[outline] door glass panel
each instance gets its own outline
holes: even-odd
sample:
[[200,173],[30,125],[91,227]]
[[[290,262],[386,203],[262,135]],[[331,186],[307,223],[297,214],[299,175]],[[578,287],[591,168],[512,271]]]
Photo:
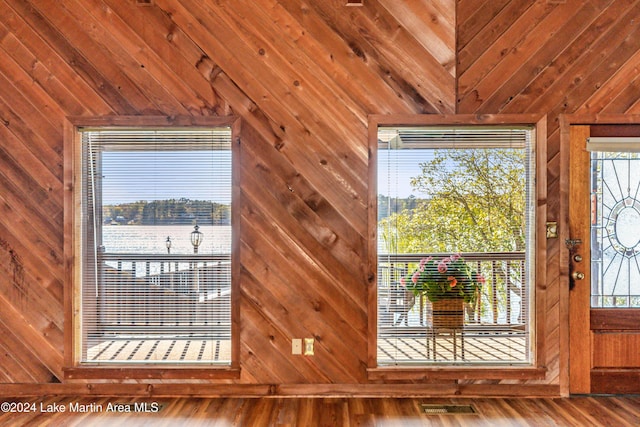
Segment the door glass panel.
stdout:
[[618,152],[591,152],[591,263],[592,273],[591,296],[591,306],[596,308],[613,307],[640,307],[640,158],[638,153]]

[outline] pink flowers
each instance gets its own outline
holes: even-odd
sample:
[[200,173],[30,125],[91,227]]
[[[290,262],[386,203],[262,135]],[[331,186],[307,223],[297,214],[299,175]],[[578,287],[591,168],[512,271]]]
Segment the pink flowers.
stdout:
[[420,271],[418,270],[416,271],[415,271],[411,278],[412,282],[415,284],[417,283],[420,276]]
[[421,259],[419,265],[419,269],[420,271],[424,271],[424,269],[427,263],[434,259],[432,258],[434,257],[430,256],[429,257]]
[[447,272],[448,268],[447,269],[447,264],[444,259],[438,264],[437,268],[439,273],[443,274]]
[[400,283],[403,287],[417,295],[425,295],[430,301],[436,301],[446,298],[457,298],[462,299],[466,302],[474,302],[479,295],[483,285],[486,281],[479,270],[481,262],[477,261],[468,264],[460,254],[455,254],[435,258],[431,256],[423,258],[416,262],[416,268],[400,279]]

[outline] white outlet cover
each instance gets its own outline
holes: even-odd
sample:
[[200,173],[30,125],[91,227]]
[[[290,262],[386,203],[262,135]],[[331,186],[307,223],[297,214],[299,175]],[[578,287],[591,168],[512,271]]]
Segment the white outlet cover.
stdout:
[[292,354],[297,355],[301,355],[302,353],[302,339],[292,339]]

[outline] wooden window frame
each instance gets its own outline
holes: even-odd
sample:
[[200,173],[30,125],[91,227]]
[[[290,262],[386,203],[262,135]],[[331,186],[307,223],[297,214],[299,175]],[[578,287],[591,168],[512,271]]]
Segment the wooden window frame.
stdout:
[[[544,347],[545,323],[540,320],[544,318],[546,279],[546,210],[547,188],[546,174],[547,160],[546,145],[547,135],[546,114],[506,114],[504,115],[370,115],[368,122],[368,149],[369,153],[368,232],[367,260],[368,282],[368,366],[367,371],[369,380],[380,381],[409,381],[429,379],[544,379],[547,371]],[[534,322],[531,345],[534,345],[532,366],[510,366],[471,367],[427,366],[378,366],[377,359],[378,294],[377,289],[377,168],[378,128],[382,126],[461,126],[463,125],[526,125],[533,126],[535,130],[536,169],[535,174],[535,254],[534,265],[535,283],[533,287],[534,294],[531,300],[535,307],[531,320]]]
[[81,198],[78,191],[80,181],[82,150],[79,127],[128,127],[132,128],[209,127],[218,127],[227,126],[231,128],[233,157],[232,170],[232,200],[235,205],[239,207],[240,195],[239,170],[240,158],[239,138],[241,123],[240,118],[233,116],[222,117],[164,116],[107,116],[103,117],[68,117],[64,124],[64,319],[64,372],[66,380],[81,379],[224,379],[224,380],[240,378],[239,354],[240,350],[239,329],[239,289],[238,284],[240,273],[239,236],[240,208],[232,209],[231,223],[233,231],[232,235],[231,330],[231,365],[221,366],[212,365],[200,366],[187,364],[183,365],[156,366],[152,364],[115,366],[89,366],[80,364],[81,351],[78,308],[81,303],[78,290],[81,283],[81,250],[79,213],[81,212]]

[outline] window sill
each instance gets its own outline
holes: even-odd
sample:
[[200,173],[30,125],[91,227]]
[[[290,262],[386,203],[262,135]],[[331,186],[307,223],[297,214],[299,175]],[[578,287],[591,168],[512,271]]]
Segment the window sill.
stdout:
[[420,380],[445,379],[458,379],[462,380],[469,379],[509,379],[513,380],[524,379],[544,379],[548,369],[541,367],[517,367],[503,366],[481,367],[398,367],[389,367],[371,368],[367,370],[369,380],[383,381],[388,380],[409,380],[413,381]]
[[104,366],[79,366],[75,367],[63,368],[65,380],[90,379],[114,379],[118,380],[137,379],[155,379],[188,380],[188,379],[217,380],[240,379],[240,368],[211,366],[203,367],[170,367],[128,366],[124,367]]

